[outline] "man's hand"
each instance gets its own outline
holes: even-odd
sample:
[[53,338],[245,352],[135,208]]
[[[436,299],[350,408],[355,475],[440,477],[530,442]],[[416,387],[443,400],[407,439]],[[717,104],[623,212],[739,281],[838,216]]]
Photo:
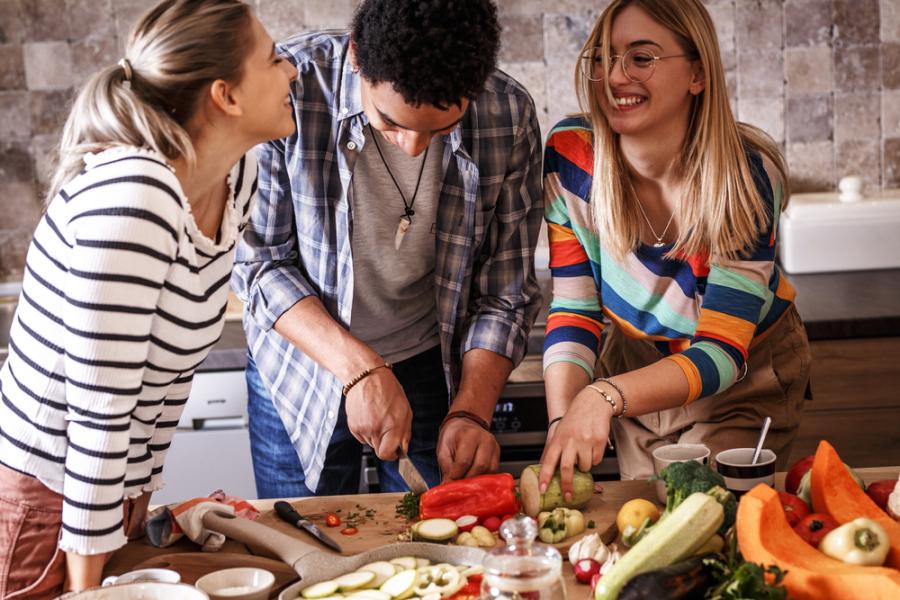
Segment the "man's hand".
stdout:
[[455,418],[447,420],[440,432],[437,449],[437,457],[444,481],[463,478],[497,471],[499,466],[500,447],[494,436],[473,422],[462,418]]
[[390,369],[379,368],[363,379],[349,391],[345,403],[349,430],[357,440],[372,447],[380,460],[395,460],[399,457],[397,453],[398,447],[407,450],[411,434],[412,413],[409,402],[401,385]]

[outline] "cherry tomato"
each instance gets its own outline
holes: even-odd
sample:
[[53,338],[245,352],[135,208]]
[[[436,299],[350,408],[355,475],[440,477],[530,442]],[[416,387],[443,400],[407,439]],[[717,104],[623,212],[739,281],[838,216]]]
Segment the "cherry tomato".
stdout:
[[329,527],[335,527],[341,524],[341,519],[337,514],[332,512],[328,512],[325,516],[325,524]]
[[340,531],[341,534],[346,535],[354,535],[358,533],[358,529],[355,527],[346,527]]
[[795,527],[801,520],[809,514],[809,508],[805,502],[795,495],[779,491],[778,494],[790,527]]
[[802,519],[793,529],[808,543],[814,547],[818,548],[819,544],[826,534],[840,525],[828,515],[816,513],[811,513]]

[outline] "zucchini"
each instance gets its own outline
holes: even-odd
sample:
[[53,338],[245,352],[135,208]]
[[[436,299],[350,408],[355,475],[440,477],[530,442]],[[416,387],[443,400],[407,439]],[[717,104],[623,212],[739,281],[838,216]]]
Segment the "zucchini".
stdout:
[[615,600],[623,586],[633,577],[639,574],[671,565],[692,554],[716,532],[724,520],[724,512],[721,504],[714,498],[707,494],[698,492],[692,494],[664,519],[660,520],[655,526],[600,579],[595,590],[595,600]]
[[675,564],[659,569],[639,574],[628,581],[622,589],[618,596],[618,600],[685,600],[702,599],[708,586],[712,583],[712,575],[709,569],[705,566],[702,557],[695,556]]
[[594,490],[593,476],[589,473],[582,472],[576,469],[574,473],[572,501],[566,502],[562,494],[559,472],[555,473],[549,484],[545,493],[541,494],[539,488],[540,465],[530,465],[521,473],[519,487],[523,510],[527,515],[536,518],[540,512],[552,510],[559,507],[570,508],[580,508],[587,504],[593,496]]
[[376,573],[369,571],[356,571],[341,576],[334,579],[334,582],[338,584],[338,587],[341,593],[352,591],[365,587],[372,583],[376,578]]
[[334,595],[338,590],[339,584],[333,580],[329,580],[306,587],[302,590],[301,595],[307,599],[319,599]]
[[402,599],[407,598],[413,595],[413,591],[418,575],[416,570],[411,569],[401,571],[386,581],[379,589],[388,594],[395,599]]
[[[458,527],[454,520],[443,518],[431,518],[415,523],[411,528],[412,537],[414,541],[421,541],[442,543],[451,541],[458,533]],[[417,560],[413,568],[418,568],[420,566]]]

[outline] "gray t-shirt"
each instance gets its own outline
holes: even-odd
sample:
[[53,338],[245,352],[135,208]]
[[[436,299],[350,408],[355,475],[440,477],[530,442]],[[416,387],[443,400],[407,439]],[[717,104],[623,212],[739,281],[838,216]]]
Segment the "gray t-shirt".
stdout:
[[437,200],[442,180],[442,158],[445,136],[437,135],[431,141],[421,181],[413,206],[415,213],[399,248],[395,250],[395,238],[400,218],[404,213],[404,203],[381,158],[371,135],[377,135],[382,154],[408,202],[412,200],[424,156],[410,157],[392,144],[377,131],[367,127],[365,131],[365,144],[355,163],[351,187],[353,226],[351,240],[353,256],[354,290],[350,330],[352,334],[372,347],[390,362],[397,362],[413,356],[439,344],[434,282]]

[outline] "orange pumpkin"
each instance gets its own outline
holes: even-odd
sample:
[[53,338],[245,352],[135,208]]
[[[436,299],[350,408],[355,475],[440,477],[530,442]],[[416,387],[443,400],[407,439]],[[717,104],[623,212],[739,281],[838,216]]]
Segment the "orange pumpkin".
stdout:
[[860,517],[868,518],[883,526],[890,539],[891,548],[884,565],[900,570],[900,524],[878,507],[853,479],[834,448],[828,442],[823,440],[819,444],[812,469],[811,494],[814,511],[827,514],[841,524],[846,523]]
[[790,527],[776,491],[765,484],[760,484],[742,497],[739,503],[736,523],[739,547],[744,558],[748,561],[765,565],[775,564],[787,572],[784,582],[790,598],[797,600],[821,600],[825,599],[856,600],[889,600],[900,598],[900,571],[883,567],[865,567],[846,564],[828,557],[808,544]]

